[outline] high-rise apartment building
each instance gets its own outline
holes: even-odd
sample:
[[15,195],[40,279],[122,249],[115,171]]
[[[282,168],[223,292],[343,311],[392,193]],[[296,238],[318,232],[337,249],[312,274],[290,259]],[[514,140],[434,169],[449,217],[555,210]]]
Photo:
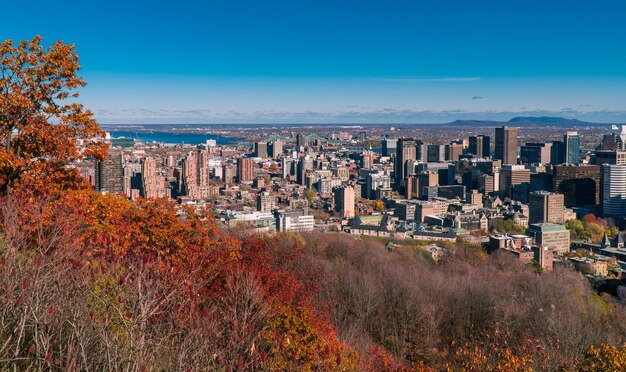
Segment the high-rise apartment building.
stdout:
[[222,174],[222,178],[225,184],[229,185],[234,183],[235,178],[237,177],[238,171],[238,167],[232,164],[227,164],[223,166]]
[[604,215],[617,217],[618,216],[622,217],[626,216],[626,165],[610,165],[604,164],[601,169],[601,184],[602,188],[601,203]]
[[141,196],[145,198],[153,198],[158,197],[158,191],[157,193],[158,185],[157,175],[156,168],[156,162],[154,158],[150,157],[146,157],[141,164],[142,188],[141,192]]
[[187,196],[191,198],[199,198],[198,187],[198,157],[196,152],[192,151],[183,159],[182,164],[182,170],[180,182],[180,186],[179,190],[181,194]]
[[291,165],[293,161],[290,159],[286,157],[283,157],[281,161],[281,165],[282,177],[285,178],[289,177],[291,174]]
[[198,178],[197,183],[200,189],[205,188],[209,186],[210,173],[209,158],[209,150],[199,150],[197,157],[197,176]]
[[255,178],[254,164],[254,160],[251,158],[237,158],[237,176],[238,182],[247,181],[251,181]]
[[544,222],[559,224],[564,224],[564,195],[557,193],[553,193],[545,191],[538,191],[536,192],[531,192],[529,196],[529,223],[546,223]]
[[272,212],[275,207],[274,196],[269,193],[270,192],[264,191],[259,193],[258,193],[256,202],[257,206],[257,211],[264,212]]
[[415,162],[416,158],[416,142],[411,138],[401,138],[397,140],[396,157],[394,164],[394,184],[397,190],[403,190],[404,180],[406,177],[405,167],[405,163],[410,160]]
[[469,136],[469,143],[468,152],[480,158],[485,158],[490,157],[490,137],[483,135],[479,135],[475,136]]
[[391,180],[389,176],[383,173],[372,173],[367,175],[366,180],[366,190],[365,194],[368,199],[376,199],[376,190],[381,188],[386,189],[391,187]]
[[284,144],[283,141],[279,140],[275,140],[269,144],[269,156],[272,158],[276,158],[280,156],[283,152],[283,148]]
[[255,148],[255,157],[266,158],[268,157],[268,146],[267,142],[255,142],[254,146]]
[[327,179],[319,178],[317,182],[317,188],[318,192],[322,195],[327,195],[332,193],[332,190],[331,179]]
[[120,193],[124,192],[124,180],[123,157],[122,152],[111,152],[105,161],[96,161],[95,166],[95,182],[96,190],[101,192],[116,193]]
[[334,189],[335,197],[334,199],[335,203],[335,210],[341,214],[342,218],[351,218],[355,216],[355,195],[353,187],[349,186],[345,186]]
[[513,127],[503,126],[495,129],[495,148],[494,159],[502,160],[502,164],[517,164],[518,138],[518,128]]

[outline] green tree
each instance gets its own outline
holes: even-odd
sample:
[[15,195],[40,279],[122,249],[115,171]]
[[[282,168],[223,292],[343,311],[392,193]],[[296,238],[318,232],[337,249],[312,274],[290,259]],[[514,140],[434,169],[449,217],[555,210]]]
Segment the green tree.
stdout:
[[316,191],[312,189],[308,189],[305,194],[305,196],[308,201],[309,205],[310,205],[315,201],[317,197],[317,193]]

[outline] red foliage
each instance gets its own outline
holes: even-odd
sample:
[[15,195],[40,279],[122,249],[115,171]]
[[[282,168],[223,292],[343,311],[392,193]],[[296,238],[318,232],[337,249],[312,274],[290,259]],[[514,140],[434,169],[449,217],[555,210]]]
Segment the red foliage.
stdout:
[[588,214],[587,214],[583,217],[583,221],[587,223],[596,223],[597,221],[597,219],[595,215],[591,213]]
[[[15,188],[12,194],[12,207],[3,209],[3,227],[16,249],[24,251],[36,250],[43,256],[56,254],[97,287],[96,291],[105,293],[116,307],[122,306],[126,310],[110,313],[106,310],[90,311],[90,317],[103,319],[102,327],[109,328],[119,327],[138,317],[140,324],[161,325],[191,332],[201,324],[224,322],[237,338],[226,342],[233,348],[223,365],[252,367],[261,362],[249,356],[239,361],[235,357],[245,342],[254,342],[261,329],[271,327],[273,337],[263,337],[263,343],[252,348],[265,348],[265,364],[294,368],[305,366],[312,368],[334,368],[345,365],[355,365],[356,354],[338,340],[333,327],[316,309],[313,303],[318,275],[305,261],[305,246],[296,242],[287,246],[281,245],[278,237],[247,236],[243,238],[221,235],[210,211],[184,207],[162,200],[140,200],[134,203],[112,195],[103,195],[84,189],[61,192],[53,188]],[[256,299],[255,290],[261,294],[251,308],[245,296]],[[249,278],[245,283],[233,283],[233,276]],[[52,317],[58,312],[52,303],[47,310]],[[292,364],[290,355],[298,355],[298,364]],[[232,307],[232,315],[219,309]],[[250,322],[268,322],[265,327]]]

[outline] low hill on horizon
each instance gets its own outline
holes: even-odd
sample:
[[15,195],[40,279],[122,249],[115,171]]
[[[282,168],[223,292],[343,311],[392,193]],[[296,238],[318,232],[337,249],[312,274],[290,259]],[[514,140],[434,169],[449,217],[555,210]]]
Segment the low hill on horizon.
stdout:
[[456,120],[448,124],[455,126],[493,127],[512,124],[510,125],[541,126],[558,126],[569,127],[592,126],[597,126],[610,125],[605,123],[582,121],[582,120],[559,117],[553,117],[545,116],[539,117],[529,116],[527,117],[514,117],[507,121],[485,120]]
[[608,125],[605,123],[592,122],[577,120],[579,119],[572,119],[560,117],[548,117],[550,116],[535,117],[529,116],[531,117],[515,117],[509,120],[508,123],[515,124],[534,124],[562,126],[589,126]]

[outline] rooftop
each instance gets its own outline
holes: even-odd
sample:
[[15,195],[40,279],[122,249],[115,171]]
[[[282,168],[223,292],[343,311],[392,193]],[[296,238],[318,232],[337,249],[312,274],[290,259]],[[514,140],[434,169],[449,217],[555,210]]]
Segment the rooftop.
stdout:
[[538,223],[534,224],[530,224],[528,228],[528,229],[532,231],[549,232],[566,231],[566,229],[564,225],[552,223]]

